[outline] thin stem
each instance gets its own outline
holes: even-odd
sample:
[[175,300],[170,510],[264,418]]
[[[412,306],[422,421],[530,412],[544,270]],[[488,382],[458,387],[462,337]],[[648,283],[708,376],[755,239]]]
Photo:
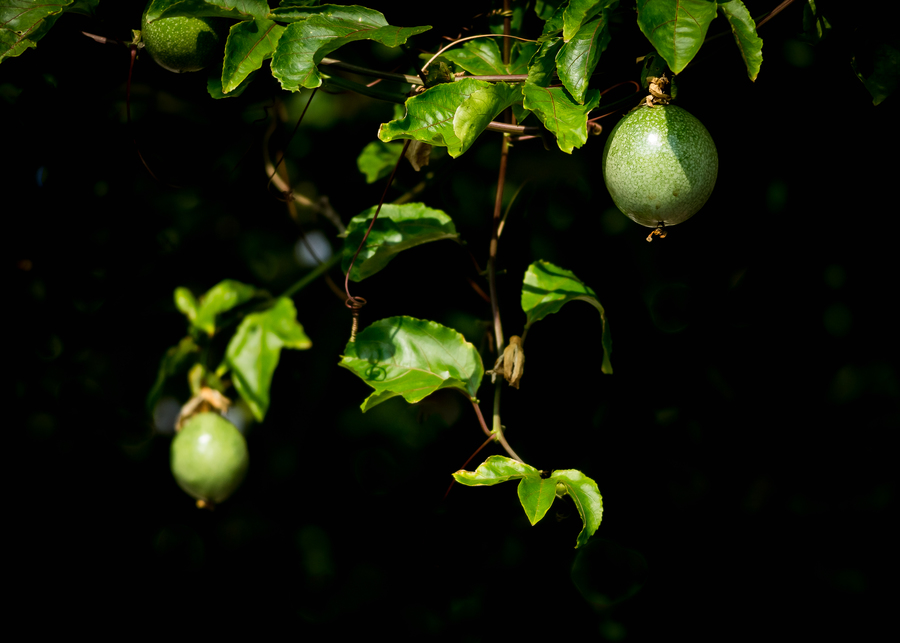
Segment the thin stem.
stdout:
[[424,84],[422,80],[417,76],[379,71],[343,62],[339,60],[325,57],[319,64],[322,65],[331,66],[361,75],[379,78],[386,80],[392,80],[419,86]]
[[504,341],[496,284],[496,260],[498,248],[499,229],[502,218],[502,202],[508,156],[508,137],[504,135],[501,145],[501,155],[492,225],[492,234],[487,265],[489,288],[491,300],[495,342],[498,352],[505,345]]
[[318,266],[288,288],[279,296],[284,297],[291,297],[324,274],[329,270],[340,262],[342,257],[341,253],[336,253],[318,265]]

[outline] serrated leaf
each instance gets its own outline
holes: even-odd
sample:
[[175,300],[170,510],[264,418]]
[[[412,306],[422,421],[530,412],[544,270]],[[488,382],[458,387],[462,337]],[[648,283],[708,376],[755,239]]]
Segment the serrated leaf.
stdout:
[[532,526],[538,522],[544,517],[556,498],[556,480],[543,479],[538,476],[530,476],[522,479],[518,486],[517,493],[521,504]]
[[390,26],[380,12],[355,6],[340,7],[328,6],[319,7],[324,11],[309,16],[304,20],[288,25],[277,44],[271,63],[272,74],[280,81],[283,90],[296,91],[302,87],[313,88],[322,85],[322,78],[316,66],[325,56],[348,43],[360,40],[373,40],[389,47],[396,47],[405,43],[409,37],[428,30],[430,26],[405,28]]
[[538,39],[538,45],[553,37],[562,36],[564,24],[564,14],[567,3],[563,3],[555,9],[550,17],[546,19],[541,35]]
[[588,22],[602,10],[607,8],[611,5],[616,5],[619,0],[570,0],[563,13],[563,39],[567,42],[572,39],[584,24]]
[[[380,271],[401,251],[426,243],[447,239],[458,241],[459,237],[452,219],[442,211],[429,208],[420,203],[410,203],[401,205],[387,204],[383,206],[364,246],[358,255],[350,273],[350,279],[358,282]],[[341,269],[346,273],[352,258],[363,238],[376,209],[372,207],[352,219],[347,226]]]
[[435,322],[403,316],[376,321],[357,334],[355,342],[347,343],[340,365],[354,373],[375,390],[360,406],[364,412],[388,399],[401,395],[409,403],[418,402],[439,389],[456,388],[473,400],[484,374],[483,365],[478,351],[458,332]]
[[36,43],[45,35],[56,21],[74,0],[48,0],[37,3],[32,0],[7,0],[0,5],[0,63],[7,58],[20,56],[27,49],[36,47]]
[[530,62],[539,47],[538,43],[516,41],[512,48],[512,62],[507,68],[507,74],[527,74]]
[[558,312],[569,301],[582,300],[594,306],[599,311],[601,322],[601,343],[603,350],[602,372],[608,374],[613,373],[610,359],[611,347],[611,336],[604,310],[592,289],[587,286],[570,271],[560,268],[546,261],[538,261],[531,264],[525,273],[521,301],[522,308],[527,317],[526,329],[536,322],[550,314]]
[[216,328],[215,324],[217,316],[253,298],[257,292],[254,287],[234,280],[224,280],[214,286],[200,297],[199,305],[197,306],[195,318],[191,320],[193,326],[211,336],[215,334]]
[[439,146],[447,147],[450,155],[455,158],[468,150],[478,136],[497,115],[521,98],[518,88],[506,83],[495,83],[465,78],[457,82],[440,84],[406,100],[407,113],[404,118],[382,124],[379,130],[379,139],[385,142],[408,138]]
[[674,74],[680,73],[694,57],[702,45],[710,23],[716,16],[717,2],[710,0],[637,0],[637,18],[640,29],[666,61]]
[[211,73],[207,76],[207,90],[209,95],[214,99],[238,98],[249,86],[258,72],[258,69],[252,72],[242,80],[240,84],[226,94],[223,90],[221,67],[219,70]]
[[566,153],[571,153],[575,147],[581,147],[587,141],[587,119],[589,112],[598,105],[600,98],[600,90],[587,90],[584,105],[579,105],[563,87],[540,87],[526,82],[523,89],[524,95],[523,106],[535,113],[547,129],[555,135],[559,148]]
[[277,8],[271,9],[268,17],[283,22],[293,22],[305,20],[315,15],[324,15],[335,19],[356,20],[371,22],[384,19],[380,12],[357,5],[334,5],[330,4],[316,5],[316,0],[282,0]]
[[240,20],[257,19],[265,19],[269,11],[267,0],[153,0],[146,12],[147,22],[152,22],[161,18],[167,18],[179,16],[196,17],[220,17]]
[[254,71],[260,68],[264,60],[271,58],[279,39],[285,28],[271,20],[257,19],[237,23],[230,28],[225,47],[222,75],[222,92],[227,94],[233,91]]
[[184,369],[189,364],[196,362],[200,354],[200,348],[189,335],[182,339],[179,344],[168,349],[161,360],[158,370],[156,381],[149,392],[146,401],[146,408],[148,413],[152,413],[162,393],[166,380]]
[[546,87],[555,82],[556,68],[556,56],[563,44],[562,38],[550,38],[542,43],[537,51],[531,59],[528,70],[528,78],[527,83],[542,87]]
[[575,504],[583,523],[583,528],[576,540],[576,548],[585,545],[601,524],[603,510],[602,497],[595,481],[576,470],[558,470],[553,472],[546,482],[553,482],[554,489],[557,482],[561,482],[566,486],[568,494],[573,500]]
[[389,175],[395,166],[403,149],[403,145],[390,145],[379,140],[368,143],[357,158],[357,167],[366,177],[366,183],[372,183]]
[[507,73],[498,44],[494,38],[481,38],[464,42],[461,47],[443,52],[442,57],[454,63],[467,72],[473,75],[502,75]]
[[557,72],[563,84],[577,103],[583,104],[590,80],[602,53],[606,48],[610,40],[608,24],[605,14],[583,25],[561,48],[556,56]]
[[461,470],[452,474],[456,481],[466,486],[491,486],[514,479],[531,478],[540,479],[540,472],[529,465],[505,456],[491,455],[472,472]]
[[749,78],[754,82],[757,78],[762,61],[762,55],[761,51],[763,43],[762,39],[757,36],[756,25],[748,10],[741,0],[730,0],[725,2],[719,2],[718,6],[730,24],[736,43],[746,66]]
[[232,373],[232,380],[236,390],[247,403],[257,421],[263,421],[270,403],[270,388],[273,375],[278,364],[281,348],[306,349],[311,348],[311,342],[296,318],[297,314],[293,303],[289,298],[281,297],[267,310],[247,315],[238,327],[227,347],[223,363]]

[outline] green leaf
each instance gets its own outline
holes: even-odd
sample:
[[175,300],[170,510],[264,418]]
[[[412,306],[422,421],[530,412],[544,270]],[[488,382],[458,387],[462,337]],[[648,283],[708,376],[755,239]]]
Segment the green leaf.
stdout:
[[277,8],[272,9],[267,17],[283,22],[295,22],[305,20],[315,15],[324,15],[328,17],[353,21],[358,19],[368,21],[377,20],[379,16],[384,17],[379,12],[356,5],[337,5],[327,4],[315,6],[318,0],[282,0]]
[[522,479],[518,486],[517,492],[521,504],[532,526],[538,522],[544,517],[556,498],[556,481],[533,476],[529,476]]
[[256,75],[258,70],[252,72],[242,80],[240,84],[226,94],[223,90],[221,67],[217,71],[211,72],[207,77],[207,89],[209,96],[215,99],[235,98],[240,96],[249,86]]
[[174,301],[176,308],[186,316],[192,324],[196,319],[199,304],[190,290],[183,287],[177,287],[174,292]]
[[403,145],[390,145],[379,140],[375,140],[367,144],[356,160],[359,169],[366,177],[366,183],[372,183],[389,175],[395,166],[403,149]]
[[542,43],[537,51],[532,58],[528,70],[528,79],[527,83],[542,87],[547,87],[555,82],[556,70],[556,56],[563,44],[562,38],[550,38]]
[[[195,316],[191,321],[193,326],[211,336],[215,334],[216,330],[215,322],[217,316],[251,299],[257,294],[257,290],[252,286],[233,280],[223,280],[201,296],[199,304],[196,308]],[[181,309],[179,301],[179,288],[176,292],[176,305],[190,318],[190,313]]]
[[556,484],[562,484],[575,504],[583,523],[583,527],[576,541],[576,548],[585,544],[598,528],[602,519],[602,498],[596,483],[578,470],[554,470],[547,479],[541,478],[541,472],[531,466],[507,457],[495,455],[489,457],[473,472],[463,470],[453,473],[454,479],[461,484],[468,486],[491,486],[511,480],[521,479],[517,491],[521,503],[531,524],[534,525],[544,517],[556,498]]
[[281,297],[267,310],[247,315],[240,324],[227,347],[223,365],[232,371],[232,379],[237,391],[247,403],[257,421],[263,421],[270,403],[270,388],[273,375],[278,364],[281,348],[306,349],[311,348],[311,342],[296,318],[297,313],[292,301],[286,297]]
[[458,332],[435,322],[403,316],[389,318],[374,322],[357,335],[356,340],[347,344],[340,365],[354,373],[375,390],[360,406],[364,412],[386,400],[399,395],[410,403],[418,402],[439,389],[452,388],[460,390],[473,401],[484,374],[483,365],[478,351]]
[[159,19],[178,16],[197,17],[220,17],[241,20],[264,19],[269,11],[266,0],[153,0],[147,11],[147,21],[151,22]]
[[[399,205],[387,204],[383,206],[364,246],[357,257],[349,277],[357,282],[373,275],[385,267],[399,252],[426,243],[445,239],[460,240],[451,217],[441,211],[429,208],[420,203],[409,203]],[[347,227],[341,268],[346,273],[352,258],[362,240],[375,212],[375,206],[352,218]]]
[[445,146],[452,157],[457,157],[469,149],[477,137],[496,116],[521,98],[520,90],[512,85],[464,78],[457,82],[440,84],[406,100],[407,113],[404,118],[382,124],[379,130],[379,138],[385,142],[408,138],[421,141],[437,146]]
[[712,0],[637,0],[637,18],[640,29],[666,61],[674,74],[680,73],[694,57],[702,45],[710,23],[716,16],[716,2]]
[[537,261],[530,265],[525,274],[521,300],[522,309],[527,315],[526,329],[536,322],[550,314],[558,312],[563,305],[571,301],[582,300],[594,306],[599,311],[601,322],[601,343],[604,354],[601,369],[602,373],[613,374],[610,358],[611,348],[611,336],[603,308],[592,289],[587,286],[572,273],[545,261]]
[[551,17],[547,18],[542,31],[542,35],[538,38],[538,45],[553,37],[562,36],[564,25],[564,15],[566,4],[564,3],[555,9]]
[[225,95],[232,92],[254,71],[260,68],[264,60],[271,58],[279,39],[285,28],[271,20],[259,19],[236,23],[230,29],[225,48],[222,76],[222,90]]
[[602,53],[606,48],[610,40],[607,16],[603,15],[583,25],[571,39],[563,45],[556,57],[557,69],[561,81],[577,103],[583,104],[590,80]]
[[442,57],[454,63],[467,72],[474,75],[503,75],[508,73],[506,67],[503,63],[499,46],[494,38],[481,38],[464,42],[461,47],[443,52]]
[[161,360],[155,383],[150,390],[146,399],[146,408],[148,413],[152,413],[162,393],[166,380],[186,368],[188,364],[193,364],[198,360],[200,353],[200,348],[189,335],[182,339],[179,344],[168,349]]
[[584,525],[576,541],[576,548],[586,544],[589,539],[596,531],[601,523],[603,510],[602,497],[595,481],[576,470],[555,470],[546,482],[553,482],[554,487],[557,482],[561,482],[566,486],[568,494],[574,502]]
[[540,472],[534,467],[505,456],[491,455],[473,472],[462,470],[458,471],[452,475],[457,482],[466,486],[491,486],[514,479],[522,479],[527,477],[540,479]]
[[523,89],[524,95],[524,107],[534,112],[543,123],[546,128],[556,136],[558,146],[564,153],[571,153],[575,147],[580,147],[587,141],[587,119],[589,112],[598,105],[600,98],[600,90],[587,90],[584,105],[579,105],[564,88],[558,87],[546,88],[526,83]]
[[563,13],[563,38],[566,42],[570,41],[581,28],[585,24],[604,9],[608,8],[609,6],[618,4],[618,0],[570,0]]
[[271,64],[272,73],[280,82],[283,89],[297,92],[301,87],[314,88],[323,84],[316,65],[326,56],[347,43],[368,39],[393,48],[405,43],[410,36],[429,30],[429,26],[405,28],[390,26],[380,12],[355,6],[339,7],[325,5],[318,8],[322,12],[316,13],[303,20],[288,25],[277,44]]
[[512,62],[507,68],[507,74],[527,74],[530,62],[534,55],[538,50],[539,46],[537,43],[516,41],[512,47]]
[[20,56],[26,49],[36,47],[36,43],[45,35],[60,16],[74,0],[46,0],[39,2],[32,0],[6,0],[0,6],[0,63],[7,58]]
[[746,66],[749,78],[754,82],[757,78],[762,61],[762,55],[761,51],[763,42],[758,36],[756,30],[756,25],[748,10],[741,0],[731,0],[724,2],[719,2],[718,6],[730,24],[736,43]]

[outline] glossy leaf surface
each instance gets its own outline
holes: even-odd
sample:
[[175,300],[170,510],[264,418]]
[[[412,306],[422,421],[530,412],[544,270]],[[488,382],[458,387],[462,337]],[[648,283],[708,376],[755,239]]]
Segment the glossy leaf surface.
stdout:
[[[601,343],[603,350],[602,372],[608,374],[613,373],[610,359],[611,347],[611,336],[603,308],[592,289],[586,285],[571,272],[558,267],[546,261],[539,261],[530,265],[525,274],[521,302],[522,308],[527,316],[526,328],[550,314],[558,312],[569,301],[582,300],[594,306],[600,314],[601,326]],[[596,333],[585,333],[592,337]]]
[[602,497],[595,481],[576,470],[558,470],[553,472],[548,480],[554,482],[554,487],[557,482],[563,483],[566,487],[568,494],[574,502],[584,525],[576,540],[576,548],[586,544],[588,540],[596,531],[601,523],[603,510]]
[[610,40],[608,24],[605,15],[601,16],[584,24],[561,48],[557,54],[556,58],[558,74],[565,87],[578,104],[583,104],[591,77],[599,61],[601,53],[605,50]]
[[250,73],[260,68],[264,60],[270,58],[285,27],[270,20],[263,19],[238,22],[231,27],[226,43],[222,75],[222,93],[227,94],[237,89]]
[[495,455],[489,457],[472,472],[461,470],[453,474],[454,479],[461,484],[468,486],[491,486],[511,480],[520,479],[517,491],[520,502],[531,524],[534,525],[544,517],[556,498],[556,488],[559,483],[565,486],[567,496],[571,497],[576,506],[583,523],[583,527],[576,541],[576,548],[584,545],[596,531],[602,521],[602,498],[595,482],[577,470],[562,470],[554,471],[546,478],[541,478],[541,472],[531,466],[504,456]]
[[730,24],[736,43],[746,67],[749,78],[754,82],[757,78],[762,61],[762,55],[761,51],[763,43],[762,39],[757,36],[756,25],[748,10],[741,0],[730,0],[726,2],[719,2],[718,6]]
[[340,365],[354,373],[375,390],[360,406],[365,411],[393,397],[401,396],[409,403],[418,402],[439,389],[457,388],[473,400],[484,374],[481,358],[475,347],[456,331],[435,322],[404,316],[399,316],[376,321],[357,334],[356,341],[347,343]]
[[[297,314],[293,303],[289,298],[281,297],[270,309],[247,315],[238,327],[227,347],[223,365],[232,372],[232,381],[237,391],[247,403],[256,419],[262,422],[269,406],[271,381],[279,360],[281,348],[306,349],[311,348],[311,342],[296,318]],[[224,370],[220,366],[219,375]]]
[[215,334],[217,316],[249,300],[257,294],[255,287],[233,280],[223,280],[202,295],[198,303],[192,302],[193,296],[183,288],[176,289],[175,294],[176,305],[188,318],[194,327],[211,336]]
[[638,22],[640,29],[666,61],[673,73],[677,74],[682,71],[698,52],[706,36],[709,25],[716,16],[716,2],[709,0],[637,0]]
[[7,0],[0,5],[0,63],[7,58],[19,56],[27,49],[35,47],[37,42],[45,35],[63,12],[72,4],[74,0],[47,0],[40,3],[27,0]]
[[455,158],[467,151],[487,125],[506,108],[520,100],[521,94],[518,88],[506,83],[493,83],[472,79],[463,79],[457,82],[439,84],[418,95],[409,98],[406,102],[407,113],[405,117],[380,125],[379,138],[384,142],[410,138],[433,145],[447,147],[450,155]]
[[558,146],[563,152],[571,153],[574,148],[583,146],[587,139],[587,121],[589,112],[599,104],[600,94],[599,90],[587,90],[584,105],[579,105],[565,89],[560,87],[541,87],[527,82],[523,89],[524,95],[524,107],[534,112],[543,123],[546,128],[556,136]]
[[[440,210],[429,208],[419,202],[399,205],[387,204],[383,206],[364,246],[356,258],[350,274],[351,279],[358,282],[380,271],[401,251],[426,243],[446,239],[458,241],[459,236],[450,217]],[[350,262],[364,236],[377,208],[373,207],[351,219],[347,227],[341,267],[345,273],[350,266]]]
[[154,21],[158,19],[178,16],[199,17],[218,17],[231,18],[239,20],[258,19],[264,19],[269,10],[266,0],[153,0],[147,11],[147,21]]
[[357,168],[365,175],[367,183],[372,183],[389,175],[396,164],[403,149],[403,144],[389,144],[376,140],[367,144],[357,158]]
[[528,476],[522,479],[517,488],[517,493],[521,504],[532,526],[544,517],[556,498],[556,481],[551,479],[543,479],[538,476]]
[[572,39],[582,26],[588,22],[602,10],[610,6],[618,3],[618,0],[570,0],[563,13],[563,39],[567,42]]
[[318,8],[320,12],[314,13],[304,20],[288,25],[276,46],[271,65],[273,75],[280,81],[283,89],[297,92],[301,87],[314,88],[322,85],[322,76],[318,73],[317,64],[326,56],[345,44],[360,40],[373,40],[389,47],[396,47],[405,43],[410,36],[429,30],[429,26],[405,28],[390,26],[380,12],[355,6],[341,7],[326,5]]

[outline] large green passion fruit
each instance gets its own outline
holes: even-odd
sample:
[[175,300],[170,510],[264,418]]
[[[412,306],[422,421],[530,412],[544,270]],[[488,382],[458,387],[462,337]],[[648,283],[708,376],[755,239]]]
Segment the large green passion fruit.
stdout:
[[187,493],[205,504],[222,502],[234,492],[244,479],[249,461],[246,441],[237,428],[216,412],[204,412],[191,417],[172,441],[170,452],[170,468],[179,486]]
[[631,219],[644,226],[674,225],[691,217],[706,203],[714,188],[718,167],[718,155],[712,138],[701,122],[686,111],[674,105],[641,106],[623,117],[610,134],[603,153],[602,169],[605,182],[617,207]]
[[141,38],[147,51],[156,62],[166,69],[177,73],[198,71],[214,63],[221,54],[228,31],[228,21],[220,18],[198,18],[182,16],[163,18],[148,22],[147,15],[151,2],[147,6],[142,16],[141,25]]

